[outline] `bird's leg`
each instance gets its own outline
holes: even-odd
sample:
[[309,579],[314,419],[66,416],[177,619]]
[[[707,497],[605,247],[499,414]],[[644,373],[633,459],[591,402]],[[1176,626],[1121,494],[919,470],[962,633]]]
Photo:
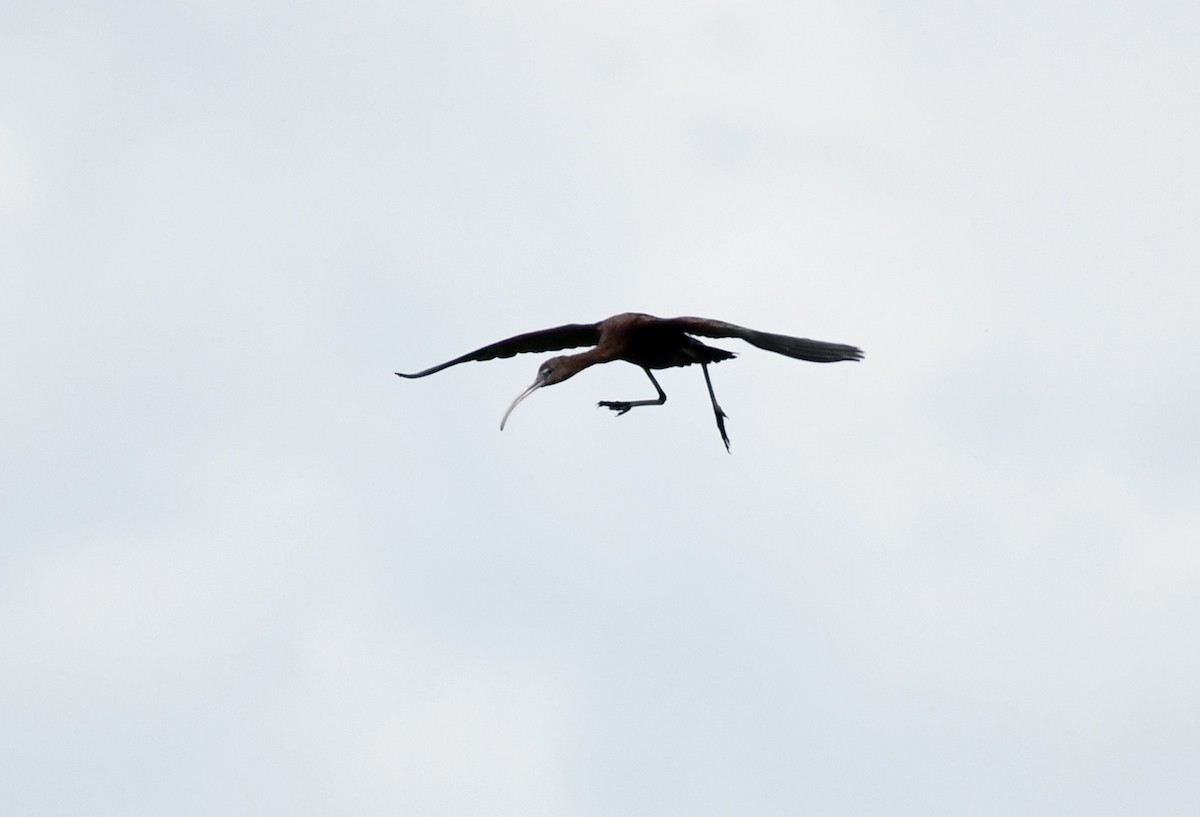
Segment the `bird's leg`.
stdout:
[[649,369],[643,368],[646,374],[658,392],[658,398],[653,400],[629,401],[600,401],[597,407],[604,407],[615,411],[619,416],[627,412],[634,407],[652,405],[661,405],[665,404],[667,398],[665,393],[651,373]]
[[718,404],[715,395],[707,368],[707,364],[700,362],[713,408],[718,428],[727,451],[730,452],[730,442],[725,427],[724,420],[728,416]]

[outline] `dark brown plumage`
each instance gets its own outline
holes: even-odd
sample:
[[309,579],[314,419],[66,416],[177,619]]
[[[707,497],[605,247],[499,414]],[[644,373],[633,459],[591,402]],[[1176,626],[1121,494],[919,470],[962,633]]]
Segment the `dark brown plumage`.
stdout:
[[501,430],[516,405],[538,388],[562,382],[590,366],[617,360],[629,362],[643,369],[658,392],[657,399],[634,401],[602,401],[597,405],[614,410],[619,415],[639,406],[665,404],[666,396],[650,370],[699,364],[703,372],[721,437],[728,451],[730,445],[724,423],[726,415],[717,403],[707,368],[708,364],[732,358],[734,353],[708,346],[692,337],[738,338],[762,349],[798,359],[816,362],[832,362],[862,359],[863,353],[857,347],[758,331],[720,321],[693,317],[665,319],[638,313],[623,313],[593,324],[570,324],[515,336],[481,348],[441,364],[412,374],[395,373],[404,379],[425,377],[460,363],[504,358],[523,353],[556,351],[584,346],[594,347],[584,352],[551,358],[541,365],[534,383],[513,401],[501,422]]

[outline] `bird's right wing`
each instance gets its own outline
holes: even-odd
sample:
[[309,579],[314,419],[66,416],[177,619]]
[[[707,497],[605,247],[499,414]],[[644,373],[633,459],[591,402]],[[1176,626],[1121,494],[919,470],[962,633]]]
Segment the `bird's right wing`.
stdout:
[[522,353],[545,352],[585,346],[593,346],[599,342],[600,334],[598,324],[570,324],[518,335],[486,346],[451,360],[419,372],[410,374],[396,372],[401,378],[418,378],[433,374],[460,363],[510,357]]
[[832,362],[862,359],[863,353],[858,347],[759,331],[717,320],[693,317],[681,317],[662,321],[676,327],[686,333],[711,338],[738,338],[762,349],[794,358],[814,362]]

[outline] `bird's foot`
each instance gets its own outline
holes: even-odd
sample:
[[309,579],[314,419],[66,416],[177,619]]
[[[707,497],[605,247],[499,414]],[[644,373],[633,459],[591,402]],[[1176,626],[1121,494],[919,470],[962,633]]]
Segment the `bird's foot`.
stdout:
[[731,453],[730,442],[725,426],[725,420],[728,416],[718,405],[715,412],[717,425],[725,447],[727,452]]
[[600,407],[608,408],[614,411],[619,416],[629,411],[632,407],[632,403],[627,401],[601,401],[596,404]]

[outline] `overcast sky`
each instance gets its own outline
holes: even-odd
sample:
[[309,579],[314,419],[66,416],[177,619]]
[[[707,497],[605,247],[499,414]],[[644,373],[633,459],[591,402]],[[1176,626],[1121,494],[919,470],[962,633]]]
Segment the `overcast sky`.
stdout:
[[[1194,815],[1200,810],[1200,51],[1200,12],[1189,2],[356,2],[197,1],[96,3],[15,2],[0,12],[0,807],[11,815],[645,815]],[[702,316],[863,347],[866,361],[818,366],[715,340],[740,356],[711,370],[733,445],[722,447],[699,370],[662,372],[668,403],[617,418],[594,403],[652,396],[637,368],[613,363],[531,396],[499,432],[500,415],[548,354],[461,366],[419,382],[394,378],[515,333],[624,312]]]

